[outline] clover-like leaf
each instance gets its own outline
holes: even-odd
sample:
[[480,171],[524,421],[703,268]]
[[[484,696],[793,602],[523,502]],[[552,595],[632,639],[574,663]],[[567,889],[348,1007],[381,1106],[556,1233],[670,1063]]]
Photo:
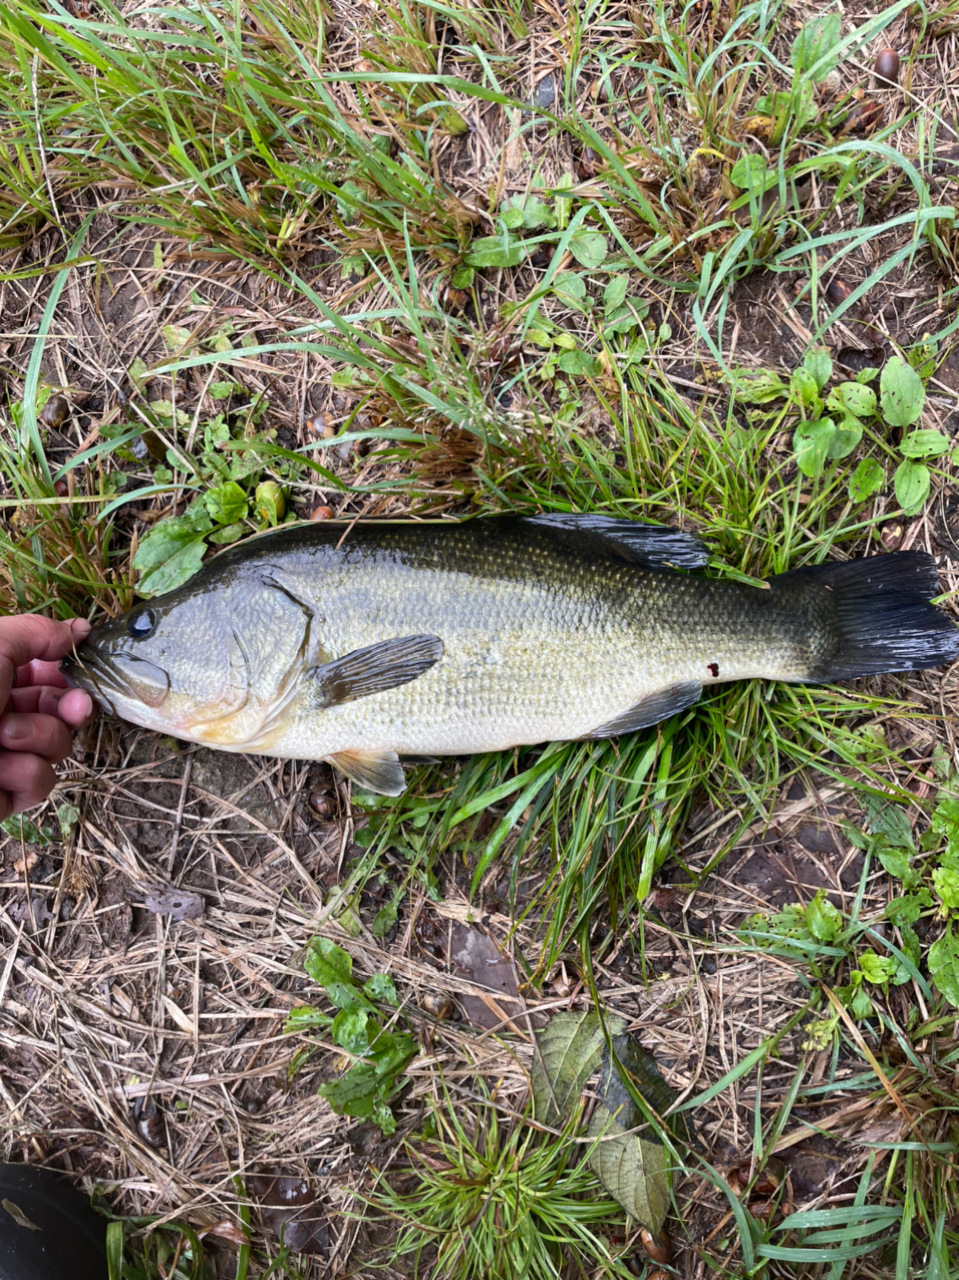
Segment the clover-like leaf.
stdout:
[[605,236],[598,232],[581,231],[573,235],[569,243],[569,249],[573,256],[579,264],[589,270],[598,268],[606,258],[608,251],[608,244]]
[[315,937],[310,942],[304,962],[304,967],[311,978],[324,988],[334,983],[340,985],[352,984],[352,960],[348,953],[327,938]]
[[763,370],[757,373],[749,372],[739,372],[736,376],[736,390],[738,398],[750,404],[765,404],[784,397],[788,394],[789,389],[783,380],[775,372]]
[[930,975],[943,996],[954,1006],[959,1007],[959,941],[950,923],[943,936],[933,943],[929,950],[927,961]]
[[821,476],[836,429],[834,422],[829,418],[823,418],[812,422],[801,423],[794,434],[794,448],[798,467],[807,477],[814,478]]
[[916,458],[938,456],[946,452],[950,446],[950,441],[941,431],[933,429],[917,429],[904,437],[899,446],[900,451],[905,457]]
[[737,160],[730,173],[730,179],[734,185],[759,197],[767,190],[778,183],[778,175],[775,169],[770,169],[764,156],[754,153],[746,153]]
[[827,447],[827,457],[832,460],[844,458],[851,454],[862,438],[863,428],[856,418],[847,414],[840,419],[835,432]]
[[871,388],[855,382],[844,382],[831,391],[827,400],[827,409],[838,410],[859,418],[869,417],[875,414],[877,406],[877,397]]
[[827,351],[821,348],[815,348],[807,352],[803,361],[803,366],[813,378],[819,391],[823,389],[832,374],[833,363]]
[[137,548],[133,562],[140,575],[138,590],[142,596],[149,597],[174,589],[190,578],[200,568],[206,548],[205,534],[212,529],[213,523],[204,507],[188,514],[160,522],[149,532]]
[[476,268],[505,268],[519,265],[528,255],[529,249],[525,243],[506,236],[492,236],[475,239],[464,259],[467,265]]
[[234,481],[227,481],[210,490],[205,496],[205,503],[208,513],[217,524],[227,526],[242,520],[248,513],[248,500],[242,488]]
[[797,77],[805,76],[815,83],[821,83],[838,62],[842,30],[842,20],[840,12],[829,12],[814,17],[802,27],[792,46],[791,59]]

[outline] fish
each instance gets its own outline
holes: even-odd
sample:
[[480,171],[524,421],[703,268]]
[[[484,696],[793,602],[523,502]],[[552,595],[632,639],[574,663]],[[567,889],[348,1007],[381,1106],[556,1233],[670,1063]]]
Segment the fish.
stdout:
[[809,566],[772,576],[762,585],[703,574],[711,555],[699,536],[668,527],[596,514],[555,513],[532,516],[491,516],[456,522],[295,523],[236,544],[207,563],[185,584],[97,627],[61,667],[68,682],[89,691],[104,708],[138,725],[209,747],[291,759],[325,760],[364,789],[395,796],[406,787],[402,759],[490,752],[554,740],[596,740],[632,733],[692,707],[712,684],[743,679],[820,683],[941,666],[959,657],[959,628],[929,600],[940,591],[935,561],[923,552],[901,552]]

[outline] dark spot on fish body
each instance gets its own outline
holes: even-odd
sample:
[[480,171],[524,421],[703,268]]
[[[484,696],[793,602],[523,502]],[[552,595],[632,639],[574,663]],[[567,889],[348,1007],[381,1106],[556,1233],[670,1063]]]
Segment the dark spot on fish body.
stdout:
[[713,662],[706,665],[712,677],[715,679],[719,679],[719,663]]

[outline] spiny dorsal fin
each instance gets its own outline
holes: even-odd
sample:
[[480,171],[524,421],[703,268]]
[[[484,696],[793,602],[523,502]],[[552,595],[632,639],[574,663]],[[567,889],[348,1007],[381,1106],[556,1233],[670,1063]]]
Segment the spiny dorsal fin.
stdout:
[[700,537],[670,527],[594,514],[549,513],[525,518],[525,522],[545,528],[562,530],[616,558],[650,567],[702,568],[708,564],[711,555]]

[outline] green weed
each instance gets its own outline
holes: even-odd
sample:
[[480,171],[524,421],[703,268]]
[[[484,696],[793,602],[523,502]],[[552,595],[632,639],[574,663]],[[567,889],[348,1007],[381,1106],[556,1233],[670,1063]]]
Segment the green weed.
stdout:
[[398,1231],[390,1253],[411,1263],[414,1275],[441,1275],[451,1280],[509,1280],[520,1275],[536,1280],[558,1280],[570,1266],[606,1276],[629,1276],[622,1247],[612,1245],[611,1235],[624,1236],[624,1215],[616,1202],[599,1194],[596,1176],[582,1158],[583,1150],[564,1136],[557,1138],[538,1131],[522,1118],[502,1115],[483,1080],[479,1079],[467,1113],[445,1089],[429,1111],[425,1134],[404,1146],[415,1185],[409,1192],[395,1189],[396,1176],[381,1176],[371,1199],[372,1206],[396,1220]]
[[[866,368],[851,381],[839,382],[826,392],[834,368],[827,352],[817,349],[807,352],[802,366],[794,371],[788,383],[774,373],[744,373],[737,378],[737,389],[744,402],[759,405],[783,399],[786,403],[775,421],[782,423],[786,415],[796,414],[801,420],[794,433],[793,444],[797,466],[810,480],[831,482],[843,473],[837,464],[854,453],[867,432],[869,443],[888,458],[898,461],[892,478],[896,500],[905,515],[917,515],[929,497],[932,473],[923,459],[941,457],[950,451],[949,437],[937,428],[913,428],[922,414],[926,382],[935,370],[934,348],[924,341],[911,349],[906,360],[895,354],[879,369]],[[885,488],[886,471],[874,455],[862,457],[847,479],[848,500],[859,505]],[[904,433],[896,446],[888,442],[897,430]],[[868,385],[879,379],[879,395]]]
[[[319,1091],[337,1114],[374,1121],[386,1136],[395,1132],[396,1124],[388,1103],[398,1090],[397,1078],[416,1051],[416,1041],[408,1032],[392,1030],[382,1021],[379,1005],[396,1007],[398,1001],[393,981],[385,974],[372,975],[360,989],[352,979],[352,960],[344,950],[323,937],[312,940],[304,964],[309,975],[319,984],[338,1012],[332,1016],[309,1006],[292,1010],[283,1029],[288,1033],[302,1033],[320,1028],[328,1030],[331,1042],[354,1060],[341,1078],[322,1084]],[[291,1065],[291,1074],[298,1071],[315,1047],[298,1054]]]

